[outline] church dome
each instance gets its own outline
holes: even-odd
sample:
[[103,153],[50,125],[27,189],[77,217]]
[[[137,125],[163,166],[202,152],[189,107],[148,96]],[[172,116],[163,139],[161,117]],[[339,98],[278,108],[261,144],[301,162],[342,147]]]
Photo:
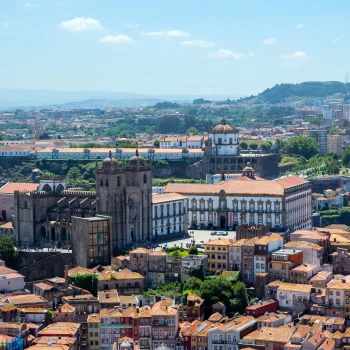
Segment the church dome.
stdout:
[[136,150],[135,156],[131,157],[130,160],[130,165],[134,166],[141,165],[139,166],[144,166],[145,164],[145,159],[140,156],[139,155],[138,150]]
[[220,124],[216,126],[211,130],[214,132],[233,132],[234,130],[235,129],[231,126],[226,124],[226,123],[225,119],[222,119]]
[[114,158],[112,158],[112,153],[113,152],[109,151],[109,157],[107,157],[107,158],[103,160],[102,164],[105,166],[109,166],[113,164],[114,165],[118,165],[118,161]]

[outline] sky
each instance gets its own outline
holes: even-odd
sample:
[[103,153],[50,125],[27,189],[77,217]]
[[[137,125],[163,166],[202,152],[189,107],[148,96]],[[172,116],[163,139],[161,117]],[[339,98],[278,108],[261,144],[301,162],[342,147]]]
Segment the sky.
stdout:
[[155,95],[160,94],[249,96],[280,83],[296,83],[306,81],[345,80],[346,73],[350,68],[350,53],[349,22],[350,1],[346,0],[276,0],[77,0],[0,0],[0,88],[50,89],[67,91],[88,90],[100,90],[122,92],[131,92]]

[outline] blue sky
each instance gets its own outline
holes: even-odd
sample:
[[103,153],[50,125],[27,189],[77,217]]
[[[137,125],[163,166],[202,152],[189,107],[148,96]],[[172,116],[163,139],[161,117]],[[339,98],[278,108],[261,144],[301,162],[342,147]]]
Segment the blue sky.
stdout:
[[346,72],[350,69],[349,31],[350,23],[349,19],[350,1],[310,0],[246,0],[242,1],[228,0],[0,0],[0,88],[11,88],[73,90],[95,90],[124,91],[149,94],[193,94],[246,95],[255,94],[278,83],[287,82],[293,83],[311,80],[344,80]]

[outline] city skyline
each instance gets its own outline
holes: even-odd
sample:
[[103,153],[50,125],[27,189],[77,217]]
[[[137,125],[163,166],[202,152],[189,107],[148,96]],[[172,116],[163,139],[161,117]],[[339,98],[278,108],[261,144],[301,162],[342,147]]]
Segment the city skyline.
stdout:
[[117,2],[84,0],[34,1],[15,0],[1,2],[0,7],[0,43],[9,51],[0,57],[1,88],[46,89],[68,91],[88,90],[124,92],[128,91],[147,95],[213,95],[244,96],[258,93],[279,83],[294,83],[313,80],[344,80],[348,70],[349,53],[345,49],[349,41],[345,35],[347,25],[346,10],[350,5],[344,1],[338,1],[336,6],[332,3],[310,1],[306,3],[297,2],[219,1],[168,1],[162,0]]

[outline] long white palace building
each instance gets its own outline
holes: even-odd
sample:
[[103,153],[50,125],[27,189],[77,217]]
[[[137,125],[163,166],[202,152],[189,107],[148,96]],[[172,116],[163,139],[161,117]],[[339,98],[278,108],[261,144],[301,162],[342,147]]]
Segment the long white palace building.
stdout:
[[241,177],[226,181],[221,181],[216,184],[167,184],[164,193],[178,193],[188,197],[188,228],[212,228],[233,229],[240,224],[262,224],[269,225],[272,230],[285,230],[310,229],[312,225],[311,220],[311,183],[297,176],[293,176],[275,180],[267,180],[254,176],[254,170],[249,165],[244,169]]

